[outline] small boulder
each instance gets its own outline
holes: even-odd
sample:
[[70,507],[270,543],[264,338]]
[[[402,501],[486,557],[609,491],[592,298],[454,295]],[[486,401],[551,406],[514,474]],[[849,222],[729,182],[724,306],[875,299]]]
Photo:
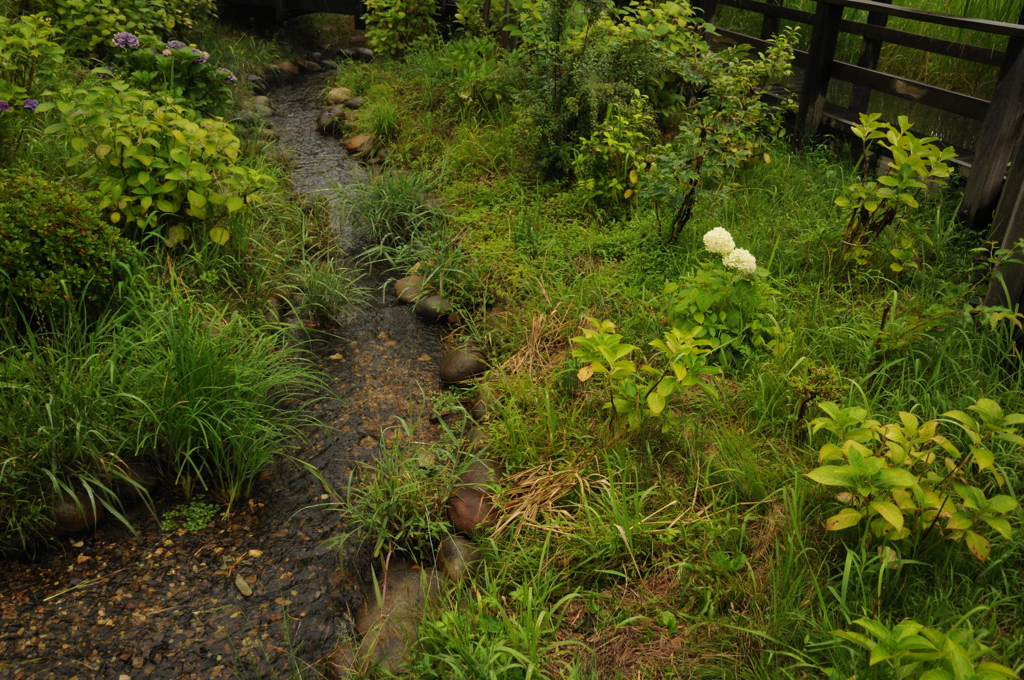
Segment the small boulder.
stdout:
[[394,287],[395,293],[399,300],[406,303],[414,303],[421,292],[424,280],[424,277],[419,275],[410,275],[395,282]]
[[373,137],[369,134],[360,134],[350,139],[346,144],[346,149],[350,155],[364,155],[369,153],[373,148]]
[[473,461],[465,471],[459,476],[459,484],[464,487],[470,487],[485,491],[489,487],[497,484],[504,472],[504,466],[495,460],[482,458]]
[[79,533],[92,528],[104,517],[105,510],[96,498],[90,499],[87,493],[81,493],[76,497],[65,495],[58,499],[51,512],[52,523],[51,528],[51,533],[58,538]]
[[338,65],[335,61],[329,60],[321,60],[320,63],[321,67],[325,70],[337,70]]
[[318,62],[322,61],[323,57],[323,54],[319,52],[315,52],[311,54],[310,54],[309,58],[311,61]]
[[437,566],[443,574],[453,582],[458,582],[473,573],[481,560],[481,553],[470,541],[460,536],[449,536],[441,541],[438,549]]
[[353,94],[349,88],[340,87],[336,88],[332,88],[328,93],[326,99],[326,103],[329,105],[340,105],[352,98]]
[[326,134],[344,133],[347,129],[349,124],[347,116],[347,112],[342,106],[331,106],[323,109],[320,114],[316,122],[316,129]]
[[472,427],[466,437],[466,449],[472,451],[485,448],[490,444],[490,440],[485,430],[479,427]]
[[487,493],[476,487],[459,487],[449,500],[448,509],[449,518],[457,530],[466,534],[471,534],[480,528],[492,525],[496,518],[497,512]]
[[273,109],[274,107],[272,101],[269,97],[265,96],[254,96],[250,102],[252,106],[264,106],[268,108]]
[[373,60],[375,55],[374,51],[371,49],[363,47],[359,47],[352,50],[354,57],[359,60],[368,62]]
[[246,81],[251,91],[254,95],[266,95],[269,91],[269,84],[260,76],[251,74],[246,77]]
[[476,350],[456,349],[448,353],[441,362],[440,371],[440,379],[443,385],[451,385],[463,382],[484,373],[488,368],[482,353]]
[[351,109],[359,109],[364,101],[362,97],[350,97],[344,104],[345,107]]
[[280,63],[275,66],[285,73],[291,76],[296,76],[300,75],[300,71],[298,67],[293,63],[289,61],[285,61]]
[[499,404],[496,396],[492,390],[486,385],[482,385],[479,390],[469,409],[469,414],[472,419],[479,423],[485,422],[496,415]]
[[301,60],[296,62],[297,66],[303,70],[307,72],[319,72],[321,69],[320,65],[314,61],[305,60]]
[[432,295],[418,299],[413,310],[417,317],[431,321],[440,321],[446,319],[452,312],[453,307],[452,303],[449,299],[436,295]]

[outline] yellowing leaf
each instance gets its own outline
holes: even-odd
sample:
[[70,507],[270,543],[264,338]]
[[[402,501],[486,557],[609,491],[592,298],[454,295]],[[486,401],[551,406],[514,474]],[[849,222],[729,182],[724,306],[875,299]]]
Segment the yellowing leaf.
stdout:
[[835,515],[827,519],[825,523],[826,530],[831,531],[836,531],[854,526],[861,521],[862,517],[860,512],[851,508],[845,508]]
[[902,513],[896,505],[888,501],[872,501],[869,507],[883,517],[883,519],[899,531],[902,531],[904,524],[904,518]]
[[581,382],[585,382],[591,378],[594,374],[594,370],[591,364],[583,367],[578,371],[577,376]]
[[629,179],[632,184],[637,184],[639,180],[638,174],[637,174],[636,170],[631,170],[629,174]]
[[104,144],[100,144],[95,149],[95,153],[97,157],[102,158],[106,156],[112,149],[111,145]]
[[634,195],[634,191],[631,189],[626,189],[623,195],[624,198],[627,199]]
[[226,229],[219,227],[210,228],[209,235],[210,239],[219,245],[224,245],[229,240],[230,234]]

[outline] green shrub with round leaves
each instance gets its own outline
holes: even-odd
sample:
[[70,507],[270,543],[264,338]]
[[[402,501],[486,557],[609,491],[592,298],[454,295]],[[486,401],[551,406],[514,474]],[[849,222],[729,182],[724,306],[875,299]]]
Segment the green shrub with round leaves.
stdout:
[[93,206],[78,193],[64,185],[46,180],[34,174],[7,173],[0,178],[0,297],[2,305],[18,304],[28,313],[47,313],[62,307],[68,302],[97,302],[109,296],[123,269],[119,263],[129,261],[136,250],[131,242],[124,240],[117,229],[99,217]]

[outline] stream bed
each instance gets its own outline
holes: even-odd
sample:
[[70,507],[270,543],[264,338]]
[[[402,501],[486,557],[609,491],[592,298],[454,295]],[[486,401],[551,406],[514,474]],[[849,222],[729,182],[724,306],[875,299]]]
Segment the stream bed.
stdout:
[[[203,679],[246,677],[284,677],[289,670],[321,666],[341,637],[351,632],[352,614],[363,599],[358,559],[339,570],[338,552],[324,542],[344,530],[341,512],[327,506],[331,499],[315,476],[293,462],[279,457],[273,469],[263,473],[251,499],[239,503],[227,521],[219,515],[209,527],[197,532],[164,532],[148,511],[137,507],[129,516],[139,534],[135,536],[110,517],[89,534],[62,541],[62,549],[33,560],[0,560],[0,678]],[[385,273],[367,271],[363,280],[369,299],[329,332],[312,331],[308,345],[322,369],[328,387],[310,410],[319,423],[294,455],[317,467],[332,487],[343,490],[360,464],[374,459],[381,436],[397,432],[402,418],[420,442],[438,438],[426,400],[439,387],[437,371],[442,355],[438,328],[419,321],[407,306],[397,304]],[[326,195],[342,246],[351,255],[360,248],[353,230],[338,220],[337,187],[366,180],[366,173],[335,139],[316,133],[313,126],[320,109],[315,101],[326,80],[325,74],[311,74],[280,85],[269,94],[278,113],[270,120],[280,135],[280,147],[289,157],[298,201],[320,193]],[[171,489],[155,494],[162,512],[179,500]],[[235,582],[240,576],[253,592],[247,597]]]

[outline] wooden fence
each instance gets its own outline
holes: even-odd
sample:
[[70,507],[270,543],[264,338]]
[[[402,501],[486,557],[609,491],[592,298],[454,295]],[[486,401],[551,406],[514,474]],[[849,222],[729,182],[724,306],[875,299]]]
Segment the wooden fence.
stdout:
[[[783,19],[811,26],[810,48],[796,51],[794,62],[804,73],[793,132],[799,145],[805,143],[826,122],[848,127],[858,120],[859,113],[866,112],[872,90],[982,122],[974,151],[959,150],[966,180],[960,218],[973,229],[989,229],[990,238],[1008,247],[1024,236],[1024,147],[1022,131],[1024,120],[1024,9],[1017,24],[948,15],[892,5],[892,0],[817,0],[816,12],[808,12],[782,6],[783,0],[694,0],[693,5],[703,10],[705,19],[713,24],[718,6],[729,6],[763,15],[758,37],[718,28],[718,41],[749,44],[762,51]],[[877,70],[882,45],[888,43],[1000,68],[999,77],[991,99],[987,100]],[[926,24],[949,26],[1007,37],[1006,49],[999,51],[887,27],[889,17],[898,17]],[[857,64],[836,60],[836,49],[841,32],[862,37]],[[1004,271],[1010,302],[1020,301],[1024,286],[1024,267],[1020,266]],[[841,103],[827,101],[828,86],[833,79],[850,83],[853,87],[849,101]],[[843,17],[845,9],[868,11],[866,22],[852,21]],[[989,303],[1006,302],[998,290],[990,293]]]

